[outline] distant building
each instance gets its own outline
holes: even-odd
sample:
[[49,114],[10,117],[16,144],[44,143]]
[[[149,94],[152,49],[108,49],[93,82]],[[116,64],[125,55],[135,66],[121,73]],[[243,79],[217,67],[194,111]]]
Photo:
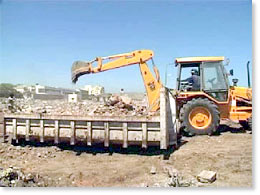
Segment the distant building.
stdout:
[[36,84],[34,87],[35,87],[34,93],[32,95],[33,98],[36,99],[43,99],[47,100],[56,99],[67,99],[69,94],[79,93],[78,92],[78,91],[74,89],[60,88],[53,87],[41,85]]
[[82,90],[80,91],[83,91],[83,93],[88,93],[88,95],[91,95],[92,86],[90,85],[86,85],[80,89]]
[[23,85],[16,85],[18,86],[14,87],[15,90],[23,94],[23,92],[24,94],[26,90],[27,92],[27,87],[29,86]]
[[35,86],[31,85],[16,85],[18,86],[14,87],[14,89],[22,94],[24,98],[29,98],[33,96],[31,95],[35,93]]
[[96,86],[86,85],[85,86],[81,88],[82,93],[87,92],[89,96],[90,95],[94,95],[96,96],[101,95],[105,93],[104,87],[100,86]]
[[66,95],[74,93],[78,92],[76,91],[78,90],[70,89],[62,88],[58,88],[46,86],[40,85],[36,85],[35,88],[35,94],[41,94],[56,95]]
[[[104,94],[104,87],[100,86],[95,86],[87,85],[85,86],[81,89],[75,89],[61,88],[46,86],[37,84],[35,85],[19,85],[15,87],[16,90],[22,94],[24,98],[30,98],[46,100],[57,99],[67,99],[68,101],[69,95],[71,95],[69,101],[79,101],[83,99],[87,99],[91,96],[98,96]],[[75,94],[77,95],[72,95]]]
[[91,94],[97,96],[103,94],[104,94],[104,87],[100,86],[94,86],[92,89]]

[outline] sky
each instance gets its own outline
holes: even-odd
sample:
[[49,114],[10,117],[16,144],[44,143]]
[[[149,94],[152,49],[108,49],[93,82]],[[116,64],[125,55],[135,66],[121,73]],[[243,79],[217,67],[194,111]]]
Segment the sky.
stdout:
[[104,86],[107,92],[118,92],[122,87],[128,92],[143,92],[144,88],[142,79],[138,65],[134,65],[101,73],[81,76],[75,86],[71,81],[71,66],[74,61],[79,60],[89,61],[98,56],[105,56],[142,49],[150,49],[154,51],[154,61],[159,69],[162,82],[166,82],[165,73],[167,69],[167,87],[175,88],[177,69],[173,64],[176,57],[197,56],[224,56],[230,58],[230,63],[226,68],[227,70],[234,69],[234,77],[239,79],[238,85],[247,87],[246,62],[252,60],[252,0],[178,0],[158,1],[154,0],[128,1],[86,1],[58,0],[54,1],[12,0],[0,0],[0,83],[27,84],[39,84],[58,87],[71,88],[77,88],[87,85],[99,85]]

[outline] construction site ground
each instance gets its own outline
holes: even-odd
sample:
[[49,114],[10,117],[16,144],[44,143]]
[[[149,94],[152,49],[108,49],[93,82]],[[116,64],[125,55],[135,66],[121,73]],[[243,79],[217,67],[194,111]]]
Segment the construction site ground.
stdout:
[[[131,147],[126,150],[115,146],[111,150],[105,149],[101,146],[89,147],[79,145],[71,146],[64,144],[55,147],[52,143],[42,145],[32,142],[28,143],[22,142],[18,145],[14,145],[10,143],[0,143],[0,168],[5,169],[11,166],[21,168],[25,174],[29,173],[43,178],[44,186],[84,186],[107,187],[112,186],[137,187],[168,186],[170,179],[167,171],[169,167],[177,171],[184,181],[195,182],[197,186],[230,187],[252,187],[252,135],[250,131],[245,131],[238,125],[229,123],[225,123],[220,127],[220,131],[219,135],[207,136],[183,137],[178,149],[168,151],[169,159],[165,160],[165,154],[157,148],[152,147],[145,151],[140,150],[140,147]],[[197,182],[196,177],[202,170],[209,170],[217,172],[217,179],[212,183],[201,183]]]

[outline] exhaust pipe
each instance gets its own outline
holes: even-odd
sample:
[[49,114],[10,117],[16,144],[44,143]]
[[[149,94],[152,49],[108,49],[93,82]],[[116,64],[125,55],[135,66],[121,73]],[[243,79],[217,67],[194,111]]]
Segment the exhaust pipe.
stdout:
[[250,61],[248,61],[247,64],[247,70],[248,84],[248,88],[251,88],[250,78],[249,65]]

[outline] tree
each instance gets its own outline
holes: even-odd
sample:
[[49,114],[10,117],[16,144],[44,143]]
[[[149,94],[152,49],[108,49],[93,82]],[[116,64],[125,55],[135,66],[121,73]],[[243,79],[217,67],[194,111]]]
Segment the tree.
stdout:
[[0,97],[4,97],[8,98],[11,94],[13,94],[15,98],[21,98],[24,96],[21,93],[16,90],[15,91],[15,87],[14,89],[15,85],[8,83],[1,83],[0,86]]

